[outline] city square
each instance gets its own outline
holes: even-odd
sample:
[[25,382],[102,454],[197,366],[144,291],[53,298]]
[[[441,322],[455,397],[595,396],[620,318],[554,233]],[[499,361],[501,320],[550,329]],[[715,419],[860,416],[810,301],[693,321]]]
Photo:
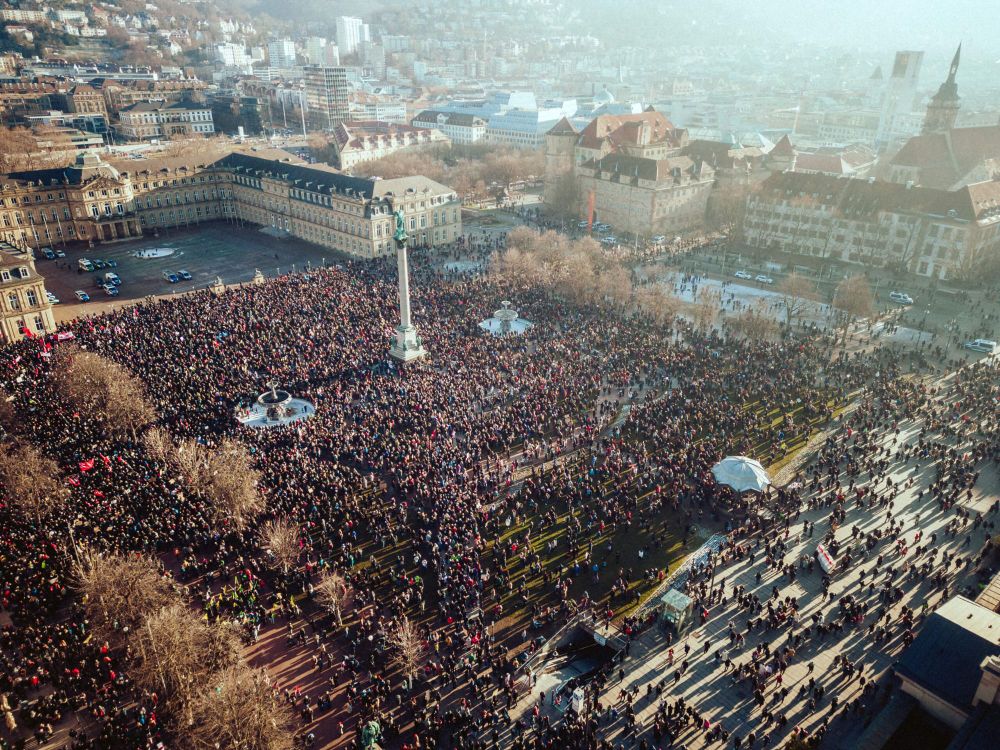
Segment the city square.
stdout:
[[667,3],[645,0],[376,0],[11,0],[0,4],[0,750],[993,750],[1000,725],[1000,112],[994,8],[973,2]]

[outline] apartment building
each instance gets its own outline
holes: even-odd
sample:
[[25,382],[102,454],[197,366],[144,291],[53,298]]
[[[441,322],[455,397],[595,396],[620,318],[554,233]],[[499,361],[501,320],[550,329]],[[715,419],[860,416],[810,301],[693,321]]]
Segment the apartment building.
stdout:
[[832,259],[864,266],[895,268],[939,279],[970,278],[982,264],[1000,253],[1000,181],[985,181],[950,191],[881,181],[840,178],[828,175],[785,172],[771,175],[749,198],[742,230],[744,241],[750,246],[820,260]]

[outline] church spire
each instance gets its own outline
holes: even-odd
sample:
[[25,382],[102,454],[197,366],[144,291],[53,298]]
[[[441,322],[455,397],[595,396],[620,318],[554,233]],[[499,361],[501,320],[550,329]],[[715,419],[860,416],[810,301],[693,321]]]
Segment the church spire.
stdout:
[[947,79],[941,85],[928,105],[922,130],[922,134],[946,132],[954,127],[960,105],[956,77],[960,61],[961,47],[960,42],[951,63]]
[[948,79],[948,83],[954,83],[960,61],[962,43],[959,43],[951,64]]

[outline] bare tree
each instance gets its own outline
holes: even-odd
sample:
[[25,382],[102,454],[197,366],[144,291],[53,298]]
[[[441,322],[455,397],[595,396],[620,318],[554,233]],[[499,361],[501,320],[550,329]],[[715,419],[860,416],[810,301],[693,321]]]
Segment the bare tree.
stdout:
[[99,420],[111,432],[120,434],[127,433],[134,435],[155,419],[155,414],[147,399],[140,381],[119,364],[92,352],[83,351],[78,348],[61,346],[56,350],[55,365],[55,381],[58,387],[79,410],[85,411]]
[[55,462],[43,456],[37,448],[27,443],[0,445],[0,482],[6,490],[6,496],[10,506],[18,511],[23,517],[30,518],[40,525],[47,516],[64,504],[69,494],[68,488],[58,480],[59,470]]
[[233,440],[226,440],[214,450],[189,439],[181,445],[177,452],[180,469],[191,487],[210,501],[217,523],[230,523],[235,530],[243,530],[266,506],[258,490],[259,474],[252,466],[248,453],[243,445]]
[[278,698],[265,672],[240,665],[223,670],[208,682],[207,688],[191,703],[191,722],[180,729],[181,746],[196,750],[294,750],[294,716],[288,704]]
[[149,614],[142,625],[136,628],[129,640],[131,658],[129,674],[140,688],[161,692],[168,701],[167,706],[175,705],[177,712],[188,706],[205,683],[213,674],[240,664],[240,643],[235,624],[225,621],[209,623],[184,604],[174,604]]
[[424,640],[417,628],[408,618],[403,617],[389,635],[388,641],[394,650],[395,660],[401,670],[411,680],[419,670],[423,662],[425,654],[425,645]]
[[80,549],[74,565],[74,586],[83,598],[92,631],[97,639],[119,645],[143,622],[146,616],[182,600],[171,578],[163,575],[153,559],[135,554],[125,555],[112,552],[102,553],[90,548]]
[[718,320],[721,310],[721,297],[717,291],[701,289],[698,298],[692,303],[692,315],[695,328],[705,334],[712,329]]
[[0,174],[6,174],[13,171],[31,169],[33,165],[33,156],[39,149],[35,136],[29,128],[9,128],[0,126]]
[[338,625],[342,625],[343,610],[348,604],[351,598],[351,591],[344,577],[336,571],[325,571],[321,576],[319,581],[314,588],[314,595],[319,605],[334,615]]
[[545,192],[544,201],[546,213],[562,219],[574,219],[579,216],[581,197],[580,181],[571,169],[555,178]]
[[754,341],[763,341],[771,338],[777,333],[777,325],[767,308],[767,302],[762,299],[757,299],[752,304],[742,311],[734,318],[729,321],[729,325],[749,340]]
[[777,286],[780,306],[784,313],[786,327],[790,329],[794,321],[806,310],[814,304],[817,295],[815,285],[810,280],[793,272],[781,281]]
[[178,462],[178,454],[177,447],[168,431],[161,427],[151,427],[143,436],[142,441],[148,456],[162,464],[176,466]]
[[260,532],[261,544],[264,550],[268,552],[275,567],[285,574],[294,566],[298,559],[300,551],[299,542],[299,529],[297,525],[286,519],[277,519],[264,524]]
[[861,274],[856,274],[842,280],[835,289],[832,304],[841,314],[843,334],[842,346],[846,348],[847,336],[849,327],[856,319],[870,317],[874,311],[874,301],[870,285],[865,276]]

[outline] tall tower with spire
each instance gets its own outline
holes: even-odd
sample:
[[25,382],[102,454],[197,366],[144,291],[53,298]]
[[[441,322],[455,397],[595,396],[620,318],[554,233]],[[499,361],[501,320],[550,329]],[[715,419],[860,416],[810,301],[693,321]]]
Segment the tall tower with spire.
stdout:
[[947,79],[940,87],[928,105],[926,114],[922,129],[922,134],[937,133],[944,133],[954,128],[960,105],[960,99],[957,88],[956,76],[960,60],[961,44],[959,44],[952,61]]

